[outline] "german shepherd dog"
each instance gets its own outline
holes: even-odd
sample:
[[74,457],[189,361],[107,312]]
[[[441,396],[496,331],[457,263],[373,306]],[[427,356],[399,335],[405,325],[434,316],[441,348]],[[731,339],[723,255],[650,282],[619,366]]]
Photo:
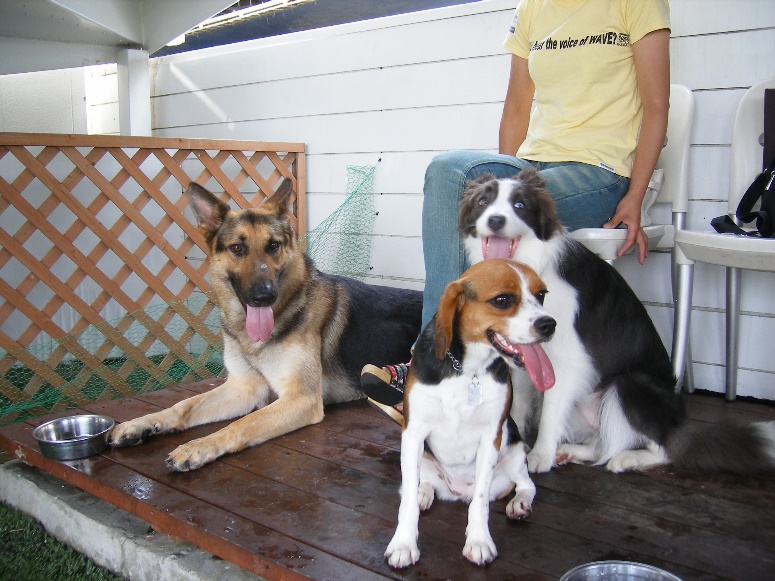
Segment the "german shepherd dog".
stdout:
[[363,397],[359,387],[359,372],[367,362],[381,366],[390,362],[408,360],[411,346],[420,332],[422,292],[373,286],[351,279],[321,273],[299,249],[287,215],[292,189],[291,181],[285,180],[274,195],[255,209],[233,211],[206,189],[193,182],[188,189],[189,202],[209,249],[211,283],[220,309],[226,382],[214,389],[180,402],[170,408],[117,425],[111,435],[112,446],[136,445],[150,436],[181,431],[197,425],[241,417],[217,432],[181,445],[170,453],[166,463],[177,471],[192,471],[226,454],[236,452],[324,419],[324,405],[345,402]]

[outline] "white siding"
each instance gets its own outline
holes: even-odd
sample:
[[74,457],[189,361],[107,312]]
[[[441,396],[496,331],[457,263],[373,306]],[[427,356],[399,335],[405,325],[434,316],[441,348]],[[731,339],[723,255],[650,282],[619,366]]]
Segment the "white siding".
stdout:
[[[459,148],[495,150],[501,103],[505,92],[509,60],[501,46],[517,0],[485,0],[475,3],[219,47],[152,60],[152,100],[154,135],[290,141],[306,142],[310,228],[318,224],[345,198],[347,164],[379,164],[375,179],[378,215],[374,231],[372,257],[374,282],[422,289],[424,277],[420,231],[423,173],[429,161],[437,152]],[[725,212],[730,140],[735,108],[746,88],[775,74],[775,2],[768,0],[672,0],[671,81],[684,84],[696,92],[696,115],[691,157],[689,228],[709,229],[709,219]],[[744,273],[738,394],[775,399],[775,361],[766,345],[775,334],[775,308],[769,300],[773,279],[771,274]],[[693,322],[695,372],[699,389],[724,390],[724,269],[699,264],[696,270]],[[622,258],[617,266],[644,302],[669,348],[672,322],[668,255],[652,255],[643,268],[631,257]],[[108,132],[117,104],[107,96],[89,108],[90,125]],[[26,131],[49,129],[19,128],[18,111],[3,93],[1,126]],[[109,96],[111,79],[101,79]],[[5,78],[0,76],[0,89],[7,92]]]
[[513,13],[513,1],[494,0],[346,25],[158,59],[154,63],[154,133],[160,135],[225,137],[270,140],[298,140],[307,143],[309,226],[314,228],[344,197],[347,164],[373,164],[380,160],[375,180],[378,212],[372,251],[374,282],[422,288],[424,277],[420,231],[423,174],[429,161],[437,152],[458,148],[495,150],[501,105],[505,92],[509,60],[501,45]]
[[117,64],[108,64],[106,65],[97,65],[85,68],[87,128],[87,134],[120,135],[120,121],[119,112]]

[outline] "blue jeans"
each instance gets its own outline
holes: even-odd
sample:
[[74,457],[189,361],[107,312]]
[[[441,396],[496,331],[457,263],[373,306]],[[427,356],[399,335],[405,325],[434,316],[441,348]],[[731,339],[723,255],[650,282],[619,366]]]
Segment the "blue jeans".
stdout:
[[459,277],[469,267],[457,228],[459,204],[467,181],[489,172],[499,179],[512,177],[524,168],[533,167],[538,170],[555,202],[559,219],[568,230],[590,227],[600,227],[610,219],[629,187],[629,179],[592,165],[575,162],[536,162],[505,155],[474,151],[461,150],[442,153],[434,158],[426,170],[422,222],[422,236],[426,276],[422,320],[423,328],[434,315],[446,285]]

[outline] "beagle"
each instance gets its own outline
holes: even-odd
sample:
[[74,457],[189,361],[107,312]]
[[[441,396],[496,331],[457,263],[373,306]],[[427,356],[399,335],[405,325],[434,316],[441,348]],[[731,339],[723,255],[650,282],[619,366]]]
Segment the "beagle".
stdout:
[[555,323],[542,306],[546,288],[536,273],[527,266],[506,259],[493,259],[474,265],[460,279],[449,284],[442,297],[436,317],[425,327],[416,344],[404,395],[404,422],[401,445],[401,499],[396,532],[385,553],[391,567],[402,568],[414,564],[421,556],[417,545],[419,512],[428,509],[436,496],[444,500],[463,500],[470,503],[464,557],[478,565],[486,565],[498,555],[489,530],[489,502],[516,491],[506,510],[508,518],[521,519],[530,513],[536,489],[528,474],[525,449],[515,425],[509,414],[512,401],[509,367],[525,367],[538,389],[546,390],[554,384],[553,369],[540,344],[553,336]]

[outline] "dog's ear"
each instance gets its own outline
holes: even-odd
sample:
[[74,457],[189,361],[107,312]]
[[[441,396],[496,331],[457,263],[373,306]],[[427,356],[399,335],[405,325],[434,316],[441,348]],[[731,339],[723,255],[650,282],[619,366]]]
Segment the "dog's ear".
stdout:
[[293,185],[292,180],[285,178],[273,195],[265,200],[260,206],[272,213],[279,218],[286,214],[290,208],[293,189]]
[[195,216],[200,231],[209,243],[222,225],[225,218],[229,211],[229,206],[219,200],[209,191],[195,182],[191,182],[187,190],[187,195],[189,200],[189,204]]
[[460,279],[449,284],[446,288],[440,301],[436,317],[434,340],[434,348],[435,354],[438,360],[442,360],[445,356],[450,347],[453,338],[454,324],[456,317],[465,300],[465,283]]
[[458,228],[461,233],[465,235],[475,235],[475,224],[471,221],[472,209],[478,202],[482,189],[486,187],[495,180],[495,176],[490,173],[484,173],[476,178],[466,182],[461,201],[458,216]]
[[542,240],[547,240],[553,236],[556,231],[560,226],[557,216],[556,207],[554,201],[546,187],[546,181],[540,176],[536,170],[529,168],[520,172],[517,177],[522,183],[525,189],[531,191],[534,195],[538,209],[537,214],[541,220],[538,225],[537,234],[538,238]]

